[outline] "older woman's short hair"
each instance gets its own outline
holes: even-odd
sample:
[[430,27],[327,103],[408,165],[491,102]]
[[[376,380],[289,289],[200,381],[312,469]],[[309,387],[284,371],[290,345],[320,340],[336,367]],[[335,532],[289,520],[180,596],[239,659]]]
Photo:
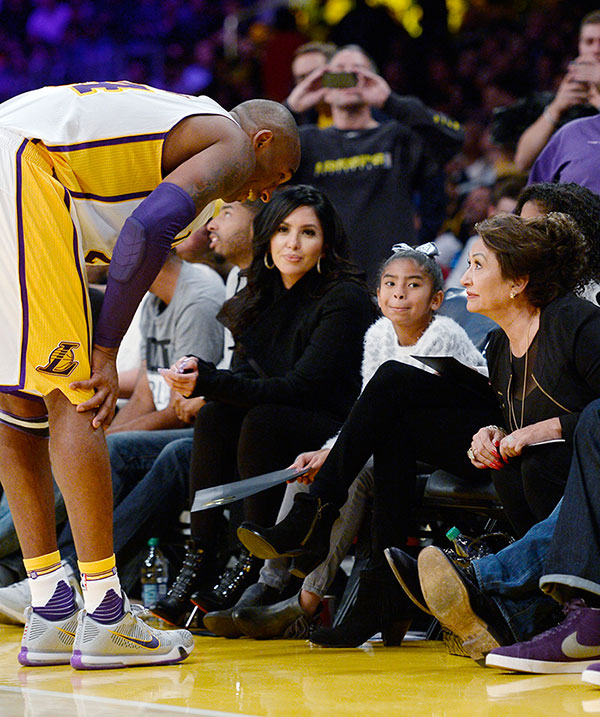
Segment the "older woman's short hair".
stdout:
[[476,230],[486,246],[495,252],[503,278],[515,280],[528,276],[528,283],[523,293],[534,306],[545,306],[557,297],[582,288],[586,284],[589,246],[584,236],[571,216],[563,213],[553,212],[543,216],[526,219],[510,214],[500,214],[476,225]]

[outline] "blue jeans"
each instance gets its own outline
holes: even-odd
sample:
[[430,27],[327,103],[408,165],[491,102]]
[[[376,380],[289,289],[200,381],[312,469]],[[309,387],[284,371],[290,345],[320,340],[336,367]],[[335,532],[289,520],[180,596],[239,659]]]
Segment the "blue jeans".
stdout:
[[[193,439],[193,428],[156,431],[136,431],[112,434],[107,437],[111,465],[114,507],[113,531],[115,554],[125,550],[134,557],[119,566],[120,579],[125,591],[130,590],[139,576],[139,566],[142,558],[141,549],[148,538],[160,534],[179,514],[182,505],[187,501],[190,458]],[[68,559],[76,570],[78,560],[68,524],[59,536],[58,546],[64,559]]]
[[[582,591],[600,596],[600,399],[589,404],[581,414],[574,436],[574,454],[561,510],[557,520],[552,541],[549,547],[540,583],[540,587],[558,601],[565,602]],[[594,606],[599,603],[595,596]]]
[[555,601],[539,591],[539,581],[544,572],[545,557],[551,543],[562,500],[546,519],[536,524],[521,538],[497,553],[472,562],[481,589],[496,602],[510,627],[517,642],[527,640],[544,629],[556,623],[560,618],[560,608]]
[[[564,602],[573,596],[573,590],[600,594],[600,456],[600,399],[589,404],[581,414],[573,439],[573,457],[563,498],[548,518],[532,527],[522,538],[495,555],[478,560],[473,563],[480,587],[495,600],[511,626],[517,640],[524,640],[545,629],[545,621],[561,617],[556,611],[557,603]],[[548,596],[538,592],[538,584]]]

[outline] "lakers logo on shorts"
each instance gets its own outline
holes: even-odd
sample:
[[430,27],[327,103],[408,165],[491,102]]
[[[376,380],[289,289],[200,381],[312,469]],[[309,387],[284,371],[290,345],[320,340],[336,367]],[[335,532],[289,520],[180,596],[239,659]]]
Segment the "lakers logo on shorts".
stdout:
[[60,343],[50,354],[48,362],[45,366],[37,366],[35,370],[45,373],[57,376],[69,376],[79,364],[79,361],[75,361],[74,350],[80,346],[80,343],[76,342],[61,341]]

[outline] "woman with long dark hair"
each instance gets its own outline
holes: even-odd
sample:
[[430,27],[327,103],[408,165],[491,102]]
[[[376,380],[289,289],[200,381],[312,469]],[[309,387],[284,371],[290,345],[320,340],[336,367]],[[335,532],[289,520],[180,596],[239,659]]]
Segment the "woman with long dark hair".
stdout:
[[[254,220],[253,260],[247,274],[247,286],[224,305],[219,318],[231,330],[235,340],[235,351],[230,370],[220,370],[196,357],[184,357],[163,374],[170,386],[186,396],[204,396],[207,402],[196,418],[190,477],[191,496],[197,490],[268,472],[289,464],[306,445],[321,444],[340,427],[359,392],[363,335],[375,317],[375,308],[358,270],[347,260],[347,241],[340,220],[326,196],[316,189],[302,185],[281,190]],[[172,624],[178,624],[190,606],[190,599],[214,566],[219,509],[192,513],[191,526],[192,540],[182,569],[166,597],[155,607],[155,613]],[[252,520],[274,520],[279,506],[282,491],[270,490],[245,500],[245,515]]]

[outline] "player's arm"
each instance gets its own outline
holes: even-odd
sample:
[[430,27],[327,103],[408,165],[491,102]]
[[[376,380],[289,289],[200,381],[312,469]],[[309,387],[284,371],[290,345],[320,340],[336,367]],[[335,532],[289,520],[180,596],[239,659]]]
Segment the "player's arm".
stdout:
[[165,177],[164,181],[141,203],[126,221],[117,240],[111,262],[102,310],[95,331],[91,379],[71,384],[74,389],[94,389],[95,396],[76,407],[78,411],[97,410],[92,425],[96,428],[112,419],[118,394],[118,384],[115,361],[119,344],[143,296],[164,264],[174,238],[210,201],[232,194],[248,179],[254,169],[255,158],[250,139],[229,119],[210,127],[220,127],[221,137],[216,136],[213,128],[208,134],[212,142],[201,146]]

